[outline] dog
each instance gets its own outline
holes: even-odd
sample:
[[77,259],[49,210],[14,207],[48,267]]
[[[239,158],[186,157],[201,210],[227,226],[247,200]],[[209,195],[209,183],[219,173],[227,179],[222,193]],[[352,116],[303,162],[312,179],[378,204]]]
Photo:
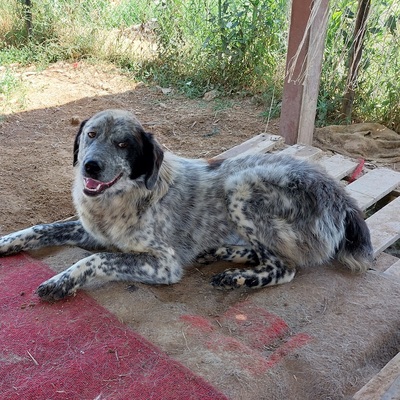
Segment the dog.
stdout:
[[221,260],[244,264],[243,268],[231,268],[214,276],[210,283],[217,288],[261,287],[286,283],[293,279],[297,267],[322,264],[335,259],[354,271],[365,272],[372,264],[372,249],[369,231],[360,210],[340,184],[312,164],[289,156],[269,154],[244,156],[221,160],[187,159],[164,151],[150,132],[146,132],[134,115],[124,110],[105,110],[82,122],[74,142],[73,163],[76,174],[72,193],[79,220],[38,225],[0,238],[0,255],[5,256],[25,250],[58,245],[70,245],[93,249],[97,251],[41,284],[36,291],[43,300],[52,301],[71,295],[94,279],[136,281],[151,284],[173,284],[181,279],[184,267],[196,261],[206,263]]

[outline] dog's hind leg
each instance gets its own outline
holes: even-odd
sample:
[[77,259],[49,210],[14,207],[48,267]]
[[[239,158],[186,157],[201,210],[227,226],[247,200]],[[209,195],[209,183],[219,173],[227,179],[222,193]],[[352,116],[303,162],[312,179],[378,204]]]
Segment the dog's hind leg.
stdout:
[[26,250],[32,250],[52,246],[59,246],[66,245],[86,247],[94,249],[102,247],[92,236],[87,233],[79,221],[69,221],[65,222],[38,225],[10,234],[0,238],[0,256],[4,256],[14,254]]
[[[254,288],[258,288],[286,283],[290,282],[295,277],[295,269],[288,268],[281,259],[276,256],[270,251],[259,240],[257,236],[257,229],[254,225],[251,220],[242,219],[238,224],[238,231],[243,234],[251,245],[252,249],[247,249],[242,253],[244,257],[251,255],[253,261],[258,261],[256,266],[252,268],[242,269],[229,269],[213,277],[211,281],[213,286],[224,288],[238,288],[244,286]],[[234,254],[230,256],[225,253],[225,257],[234,262]],[[227,248],[222,248],[219,252],[223,254]],[[239,253],[238,261],[241,258]]]
[[182,270],[181,266],[175,257],[167,251],[156,255],[144,253],[100,253],[94,254],[79,261],[69,268],[41,284],[37,289],[37,293],[43,300],[52,301],[63,298],[76,292],[76,290],[99,278],[103,281],[133,281],[152,284],[170,284],[178,282],[182,275]]
[[246,264],[250,264],[259,265],[259,260],[255,251],[247,246],[232,245],[230,246],[226,246],[215,249],[210,250],[206,252],[200,254],[196,259],[197,262],[201,264],[207,264],[218,261],[227,261],[235,263]]
[[211,284],[216,287],[230,289],[245,286],[253,288],[258,288],[286,283],[290,282],[294,277],[295,273],[295,269],[288,269],[276,256],[264,249],[258,257],[261,259],[260,264],[252,268],[242,269],[236,268],[228,269],[214,276],[211,281]]
[[[267,225],[268,218],[264,215],[260,216],[258,212],[250,207],[252,200],[259,198],[262,192],[262,188],[258,189],[257,193],[252,185],[239,179],[233,182],[227,194],[227,206],[230,217],[236,228],[238,233],[244,237],[251,246],[251,250],[255,255],[254,259],[258,259],[258,265],[252,268],[242,269],[229,269],[213,277],[211,281],[213,286],[225,288],[238,288],[244,286],[255,288],[281,284],[289,282],[294,278],[295,273],[295,269],[289,268],[283,261],[267,248],[266,241],[268,237],[267,233],[261,231],[261,227]],[[264,191],[265,199],[268,199],[268,192]],[[273,235],[274,231],[268,232]]]

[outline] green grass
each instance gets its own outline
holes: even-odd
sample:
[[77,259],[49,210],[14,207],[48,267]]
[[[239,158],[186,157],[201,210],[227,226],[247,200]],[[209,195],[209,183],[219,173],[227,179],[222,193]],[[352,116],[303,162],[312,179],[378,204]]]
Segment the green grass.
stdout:
[[[35,64],[42,68],[51,63],[61,60],[74,61],[86,59],[111,62],[123,69],[127,69],[138,78],[165,87],[171,86],[190,97],[201,97],[209,90],[218,89],[222,95],[239,94],[253,95],[265,108],[265,118],[279,117],[285,66],[289,0],[153,0],[122,0],[118,1],[102,0],[37,0],[32,2],[32,32],[28,34],[23,0],[0,0],[0,66],[18,63],[22,65]],[[400,131],[400,27],[400,5],[394,0],[381,0],[373,3],[360,71],[352,121],[376,121]],[[345,85],[347,66],[346,52],[349,47],[357,4],[357,0],[336,0],[331,6],[331,17],[327,36],[317,114],[317,125],[341,122],[340,111]]]
[[[59,60],[75,60],[83,58],[98,57],[134,71],[143,79],[150,79],[161,85],[173,85],[191,97],[200,96],[206,91],[218,87],[227,92],[244,89],[262,91],[271,77],[276,74],[276,67],[285,55],[286,37],[282,28],[287,22],[287,0],[255,0],[251,1],[227,0],[223,1],[205,0],[177,0],[152,2],[127,0],[112,2],[107,0],[79,2],[75,0],[38,0],[32,3],[32,33],[29,38],[25,21],[25,12],[22,2],[0,1],[0,59],[2,63],[13,62],[50,63]],[[134,25],[145,23],[157,19],[157,25],[150,39],[157,47],[157,55],[149,59],[142,59],[137,53],[127,48],[122,51],[117,50],[123,42],[132,38],[127,31]],[[114,36],[113,46],[107,45]]]

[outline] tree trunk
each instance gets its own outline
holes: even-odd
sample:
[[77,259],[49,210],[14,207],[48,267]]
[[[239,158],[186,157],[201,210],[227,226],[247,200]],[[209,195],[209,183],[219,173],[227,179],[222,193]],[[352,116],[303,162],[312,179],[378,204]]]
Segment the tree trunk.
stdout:
[[31,6],[32,8],[31,0],[25,0],[25,20],[27,32],[28,39],[30,40],[32,36],[32,13]]
[[362,55],[363,45],[366,29],[368,15],[370,10],[371,0],[358,0],[358,8],[355,25],[352,44],[349,55],[349,70],[346,83],[346,91],[343,98],[342,105],[342,118],[349,122],[351,121],[352,111],[355,94],[355,90],[357,83],[357,78]]

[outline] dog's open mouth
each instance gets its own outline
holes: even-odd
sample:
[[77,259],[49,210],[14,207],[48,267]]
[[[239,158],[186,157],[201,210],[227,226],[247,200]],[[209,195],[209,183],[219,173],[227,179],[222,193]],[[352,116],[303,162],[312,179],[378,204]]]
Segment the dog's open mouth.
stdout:
[[86,195],[91,196],[96,196],[101,194],[109,188],[113,186],[122,176],[122,173],[121,173],[112,180],[108,182],[103,182],[90,178],[85,177],[83,178],[84,182],[84,187],[83,191]]

